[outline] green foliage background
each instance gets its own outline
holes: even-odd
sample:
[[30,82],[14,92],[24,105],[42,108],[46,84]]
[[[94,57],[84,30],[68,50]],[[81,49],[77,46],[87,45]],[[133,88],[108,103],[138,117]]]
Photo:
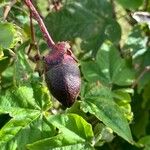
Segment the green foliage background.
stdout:
[[[33,62],[30,58],[37,54],[37,47],[33,45],[30,29],[30,25],[29,12],[23,1],[17,0],[11,8],[7,16],[5,17],[6,6],[10,6],[13,1],[5,0],[0,0],[0,149],[3,150],[64,150],[139,150],[150,150],[150,58],[149,29],[146,24],[137,24],[131,16],[131,13],[139,10],[146,11],[150,11],[150,4],[149,0],[70,0],[62,0],[60,10],[56,11],[53,7],[52,0],[33,0],[34,4],[40,13],[51,35],[55,42],[62,41],[70,41],[74,54],[78,57],[82,78],[82,87],[78,99],[71,108],[65,109],[52,97],[48,90],[44,81],[44,76],[39,75],[43,70],[43,64],[41,61]],[[36,22],[34,22],[34,26],[37,45],[42,56],[45,56],[49,50],[44,40]],[[29,55],[29,47],[32,49]]]

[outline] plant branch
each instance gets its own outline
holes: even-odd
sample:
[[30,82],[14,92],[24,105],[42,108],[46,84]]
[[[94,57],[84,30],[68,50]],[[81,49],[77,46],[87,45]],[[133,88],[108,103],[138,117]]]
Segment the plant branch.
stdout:
[[38,55],[40,56],[39,47],[38,49],[37,43],[35,39],[35,34],[34,30],[32,16],[33,18],[32,13],[30,10],[30,25],[31,35],[32,43],[30,43],[34,45],[32,46],[34,46],[36,50]]
[[134,88],[142,77],[144,76],[144,74],[150,71],[150,66],[146,66],[139,76],[138,77],[133,84],[131,88]]
[[25,3],[28,7],[32,13],[32,14],[38,23],[42,32],[45,39],[49,47],[53,49],[55,45],[55,44],[50,35],[48,32],[48,31],[42,19],[37,11],[33,5],[31,1],[32,0],[24,0]]
[[32,12],[30,10],[30,29],[31,33],[32,43],[36,44],[34,43],[37,43],[35,41],[35,37],[33,25],[32,16]]
[[12,7],[17,1],[18,0],[11,0],[7,6],[6,4],[4,11],[3,18],[5,21]]

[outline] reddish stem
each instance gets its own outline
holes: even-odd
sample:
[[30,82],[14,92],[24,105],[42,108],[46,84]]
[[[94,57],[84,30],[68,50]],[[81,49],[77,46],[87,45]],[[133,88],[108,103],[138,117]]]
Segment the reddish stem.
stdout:
[[38,23],[42,32],[45,39],[49,47],[53,49],[53,48],[55,45],[55,44],[50,35],[42,19],[36,9],[33,5],[31,1],[32,0],[24,0],[25,3],[28,7],[32,13],[34,17]]

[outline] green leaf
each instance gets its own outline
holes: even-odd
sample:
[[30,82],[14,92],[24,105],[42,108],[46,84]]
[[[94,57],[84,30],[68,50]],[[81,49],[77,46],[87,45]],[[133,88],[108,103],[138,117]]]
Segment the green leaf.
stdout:
[[89,112],[94,115],[105,124],[105,125],[109,127],[120,136],[126,140],[131,143],[133,142],[131,133],[128,122],[127,121],[124,115],[124,114],[119,107],[113,100],[113,98],[110,90],[106,88],[97,86],[93,86],[90,91],[89,89],[88,91],[84,98],[84,102],[83,100],[81,104],[81,109],[86,112]]
[[138,58],[138,57],[143,55],[148,49],[147,48],[148,37],[145,32],[144,27],[140,25],[135,25],[137,26],[134,26],[132,30],[130,32],[126,41],[125,42],[124,46],[123,47],[123,52],[126,53],[131,53],[133,58],[134,59]]
[[10,113],[10,116],[13,118],[1,128],[0,133],[0,137],[1,141],[0,142],[0,146],[1,146],[6,143],[8,142],[15,137],[18,132],[26,126],[28,125],[41,114],[39,113],[41,112],[34,110],[35,111],[31,110],[15,108],[11,108],[10,112],[6,109],[0,109],[0,112]]
[[[63,8],[58,12],[51,13],[47,16],[45,20],[47,27],[50,25],[48,29],[55,41],[73,40],[78,37],[82,39],[82,47],[86,50],[95,50],[92,52],[97,51],[97,50],[103,41],[103,40],[107,38],[108,39],[115,43],[116,43],[120,40],[121,34],[121,30],[119,24],[113,19],[112,12],[112,7],[108,1],[104,0],[96,0],[92,1],[90,0],[82,1],[78,0],[74,1],[67,0]],[[114,33],[112,36],[112,32]],[[113,32],[112,30],[113,27]]]
[[69,108],[67,108],[66,112],[70,114],[71,113],[72,114],[76,114],[80,116],[86,120],[89,118],[89,115],[83,112],[80,108],[81,101],[75,101],[75,103]]
[[33,81],[32,81],[31,85],[32,85],[34,97],[37,104],[40,108],[40,109],[44,111],[48,111],[52,105],[51,104],[51,100],[50,102],[51,96],[50,98],[50,93],[47,87],[41,84],[42,83],[37,84],[37,82],[40,82],[35,80]]
[[102,46],[99,50],[96,57],[96,61],[99,66],[101,71],[102,71],[103,75],[106,76],[109,83],[109,84],[113,83],[119,85],[130,85],[133,81],[134,75],[132,70],[127,65],[124,59],[121,58],[119,52],[111,43],[107,42],[102,45]]
[[3,96],[1,96],[1,102],[0,100],[1,109],[3,108],[5,110],[11,111],[10,107],[11,108],[15,107],[32,109],[40,110],[36,103],[34,98],[33,96],[33,92],[32,88],[24,86],[21,87],[17,88],[16,88],[11,91],[9,91]]
[[[84,72],[84,76],[87,80],[92,82],[104,80],[105,82],[105,76],[102,77],[101,71],[100,70],[96,63],[97,62],[91,61],[87,61],[89,62],[82,62],[81,65],[82,69],[81,67],[83,74]],[[101,73],[101,77],[100,75]]]
[[[108,85],[116,84],[119,85],[129,85],[133,82],[134,76],[134,74],[133,69],[128,66],[125,60],[121,58],[117,49],[109,42],[105,42],[101,47],[97,53],[95,62],[90,63],[92,62],[85,62],[81,63],[81,68],[85,78],[89,81],[94,81],[98,80],[102,83]],[[93,65],[90,65],[91,64]]]
[[143,108],[150,108],[149,99],[150,101],[150,91],[149,93],[150,89],[150,79],[149,82],[145,87],[143,91],[143,103],[142,104]]
[[133,108],[135,112],[134,115],[134,125],[131,126],[132,131],[133,135],[134,135],[138,138],[142,136],[146,135],[147,131],[147,128],[149,124],[149,116],[150,118],[149,110],[144,110],[146,109],[141,108],[141,106],[138,106],[139,104],[137,106]]
[[[4,140],[2,140],[0,141],[0,145],[8,142],[15,137],[16,137],[17,133],[25,127],[27,126],[33,121],[40,116],[42,111],[44,111],[38,105],[36,99],[37,101],[36,92],[38,92],[39,91],[34,91],[34,93],[32,87],[22,86],[9,91],[8,91],[0,97],[0,114],[2,113],[9,114],[11,118],[12,117],[10,121],[9,121],[4,125],[0,131],[0,138]],[[43,91],[43,93],[41,93],[41,97],[38,98],[39,101],[42,101],[44,97],[47,98],[45,105],[47,105],[46,109],[48,109],[50,106],[48,102],[50,100],[48,96],[47,97],[48,92]],[[39,90],[40,92],[40,87],[42,90],[42,86],[40,86]],[[42,98],[42,100],[39,99]]]
[[143,145],[145,147],[144,150],[149,150],[150,148],[150,135],[148,135],[146,136],[141,138],[138,142],[138,144]]
[[124,112],[125,116],[128,120],[129,121],[131,122],[133,119],[133,113],[131,109],[131,104],[130,106],[131,99],[130,94],[125,90],[127,89],[121,89],[117,90],[114,90],[113,93],[115,102],[119,105],[123,112]]
[[91,125],[86,122],[83,118],[75,114],[61,114],[63,115],[58,115],[49,117],[48,120],[51,124],[55,126],[64,134],[70,137],[70,136],[75,137],[73,138],[83,142],[86,140],[89,140],[90,141],[93,136],[93,133]]
[[12,43],[13,43],[15,30],[14,25],[10,23],[0,23],[0,36],[1,34],[0,39],[0,47],[4,49],[10,48]]
[[121,37],[121,30],[120,26],[115,20],[109,19],[108,19],[106,23],[105,32],[105,39],[112,41],[115,45],[116,44],[120,41]]
[[81,150],[85,149],[86,150],[91,150],[95,148],[93,148],[89,145],[85,145],[85,144],[81,142],[82,143],[78,142],[77,144],[76,140],[72,139],[72,137],[69,137],[69,139],[66,135],[60,134],[56,136],[51,138],[47,138],[40,141],[38,141],[32,144],[28,144],[27,147],[30,150],[50,150],[48,149],[55,150],[63,150],[61,149],[68,150]]
[[106,126],[102,123],[97,123],[94,128],[95,138],[95,146],[101,146],[106,142],[110,142],[114,139],[113,130]]
[[[136,78],[138,78],[143,70],[144,70],[144,68],[150,65],[150,60],[149,62],[150,54],[150,50],[148,46],[147,47],[149,37],[148,37],[146,33],[149,32],[149,29],[147,29],[147,26],[143,25],[137,25],[133,27],[133,28],[130,32],[128,37],[123,47],[123,51],[126,55],[128,53],[132,55],[132,60],[135,67],[136,65]],[[140,79],[138,83],[137,82],[138,88],[139,93],[150,80],[149,72],[146,72]]]
[[[37,141],[42,140],[46,138],[49,138],[56,135],[57,134],[57,130],[52,125],[50,126],[45,120],[43,116],[41,116],[39,117],[27,126],[22,129],[13,140],[12,140],[3,146],[4,148],[4,150],[7,149],[13,145],[15,145],[15,150],[17,149],[22,150],[27,150],[26,145]],[[10,150],[12,149],[10,148],[9,148]]]
[[59,129],[60,134],[51,138],[47,138],[28,145],[28,148],[32,150],[37,149],[35,150],[41,149],[45,150],[52,149],[56,149],[54,148],[60,149],[64,148],[65,149],[75,149],[75,148],[80,150],[81,149],[91,149],[92,147],[90,146],[92,138],[93,138],[93,133],[91,125],[86,122],[83,118],[75,114],[64,114],[60,115],[57,115],[48,117],[47,121],[51,124]]
[[1,78],[1,87],[7,88],[8,86],[10,89],[10,85],[11,87],[14,83],[13,76],[14,78],[13,74],[14,76],[14,67],[13,66],[9,66],[11,67],[7,67],[2,73]]
[[25,52],[25,48],[29,45],[29,41],[28,41],[26,42],[25,42],[19,46],[17,50],[16,55],[17,59],[16,57],[15,68],[15,72],[14,77],[17,83],[19,84],[24,83],[30,76],[32,72],[33,74],[33,64],[31,64],[31,61],[30,63],[27,55]]
[[129,94],[129,93],[126,92],[125,89],[118,89],[120,90],[115,90],[113,91],[114,95],[114,99],[115,97],[118,102],[120,101],[120,103],[126,103],[131,102],[131,98]]
[[[6,68],[7,70],[7,68],[10,64],[11,60],[10,62],[11,59],[11,55],[10,57],[9,51],[5,51],[3,52],[4,51],[0,51],[0,75]],[[1,54],[2,53],[2,56]]]
[[[145,54],[141,56],[138,60],[138,61],[135,62],[136,65],[137,63],[140,67],[137,73],[137,77],[140,76],[141,72],[145,70],[143,69],[149,68],[150,64],[149,57],[150,59],[150,49],[148,48],[147,52],[143,53]],[[149,85],[150,79],[149,71],[148,71],[146,72],[145,72],[138,83],[138,90],[139,92],[145,88],[145,85],[146,87],[148,83]]]
[[131,0],[133,1],[127,0],[117,0],[119,4],[120,3],[124,8],[129,9],[136,9],[142,5],[143,1],[144,0]]

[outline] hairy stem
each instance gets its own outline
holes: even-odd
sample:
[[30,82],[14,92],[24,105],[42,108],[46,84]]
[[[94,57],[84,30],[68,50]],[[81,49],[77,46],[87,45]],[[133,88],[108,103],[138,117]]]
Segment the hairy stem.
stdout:
[[52,48],[56,45],[55,44],[50,35],[48,32],[48,31],[42,19],[37,11],[33,5],[31,1],[32,0],[24,0],[25,4],[27,5],[31,12],[34,17],[38,23],[40,28],[47,43],[50,48]]

